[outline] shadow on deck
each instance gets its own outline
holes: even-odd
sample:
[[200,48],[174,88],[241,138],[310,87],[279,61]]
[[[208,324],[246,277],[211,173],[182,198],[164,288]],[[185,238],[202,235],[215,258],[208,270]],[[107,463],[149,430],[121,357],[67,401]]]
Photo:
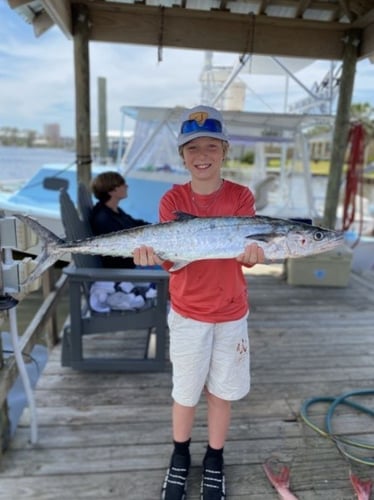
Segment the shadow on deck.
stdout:
[[[249,278],[252,309],[249,321],[251,343],[252,387],[250,395],[234,405],[230,432],[225,451],[228,498],[232,500],[269,500],[278,498],[264,474],[262,464],[271,456],[291,466],[291,489],[300,500],[352,500],[355,496],[349,481],[349,467],[361,477],[374,479],[374,468],[348,462],[330,440],[323,438],[302,422],[299,412],[304,400],[318,396],[337,396],[346,392],[373,388],[374,320],[374,283],[352,274],[347,288],[317,288],[288,286],[275,271],[271,275],[251,274]],[[60,366],[60,347],[55,347],[36,389],[39,429],[39,442],[35,447],[29,444],[28,410],[24,414],[11,447],[2,458],[0,473],[0,499],[66,500],[89,499],[155,500],[159,498],[159,491],[171,450],[170,441],[171,372],[140,374],[101,374],[76,372]],[[192,443],[192,466],[188,500],[199,499],[200,467],[206,444],[205,402],[202,398],[197,414]],[[374,420],[347,408],[339,408],[334,423],[336,430],[374,444]],[[313,421],[321,426],[327,407],[320,405],[312,410]]]

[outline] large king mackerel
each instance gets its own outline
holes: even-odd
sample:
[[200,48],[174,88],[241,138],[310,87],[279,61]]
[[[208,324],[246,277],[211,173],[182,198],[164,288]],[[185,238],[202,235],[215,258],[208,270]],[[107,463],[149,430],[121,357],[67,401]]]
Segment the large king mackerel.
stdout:
[[16,215],[20,220],[29,225],[44,242],[43,251],[36,261],[37,266],[26,282],[29,282],[37,278],[50,266],[66,253],[131,257],[135,248],[144,245],[153,247],[159,257],[174,262],[171,272],[197,260],[235,258],[244,251],[245,246],[255,242],[263,248],[266,259],[273,260],[304,256],[324,252],[342,244],[344,233],[299,222],[263,216],[243,217],[209,217],[203,218],[183,213],[178,213],[178,218],[171,222],[152,224],[108,234],[67,242],[61,239],[34,219],[25,215]]

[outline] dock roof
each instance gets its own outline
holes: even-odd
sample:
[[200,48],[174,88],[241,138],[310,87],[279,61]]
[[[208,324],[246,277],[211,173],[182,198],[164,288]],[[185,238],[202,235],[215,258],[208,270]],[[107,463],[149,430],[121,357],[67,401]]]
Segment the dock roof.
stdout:
[[89,39],[95,41],[151,45],[155,46],[246,53],[337,60],[342,59],[346,42],[346,32],[355,29],[359,34],[358,58],[374,57],[374,6],[372,0],[352,0],[348,2],[341,0],[197,0],[47,0],[8,0],[8,4],[34,25],[35,34],[39,35],[56,23],[69,39],[73,37],[74,9],[85,5],[90,21]]

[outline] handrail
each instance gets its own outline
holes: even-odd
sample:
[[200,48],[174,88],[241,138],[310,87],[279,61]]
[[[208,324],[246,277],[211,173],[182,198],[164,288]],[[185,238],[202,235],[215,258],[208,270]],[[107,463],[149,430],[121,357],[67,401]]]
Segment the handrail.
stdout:
[[[55,283],[50,286],[48,292],[44,286],[45,295],[42,303],[19,340],[20,351],[24,354],[30,353],[37,342],[39,334],[46,325],[48,321],[52,320],[53,324],[56,324],[56,309],[60,299],[67,285],[67,276],[62,274]],[[2,428],[8,424],[6,401],[8,394],[12,387],[19,373],[16,361],[15,356],[11,355],[0,366],[0,457],[2,452],[6,448],[8,443],[1,443],[1,437],[7,435],[6,429]],[[52,331],[49,335],[48,344],[53,346],[57,341],[56,334]],[[43,277],[48,280],[48,270]]]

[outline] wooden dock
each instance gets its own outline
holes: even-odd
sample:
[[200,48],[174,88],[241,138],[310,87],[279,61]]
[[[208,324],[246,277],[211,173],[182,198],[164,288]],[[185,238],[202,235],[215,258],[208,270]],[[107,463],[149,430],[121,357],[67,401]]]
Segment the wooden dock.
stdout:
[[[251,341],[252,387],[250,395],[234,405],[229,437],[225,450],[228,500],[274,500],[278,498],[265,475],[262,466],[269,458],[288,465],[291,471],[291,489],[299,500],[352,500],[356,497],[349,480],[350,469],[363,479],[374,479],[374,467],[348,461],[332,441],[318,434],[300,418],[300,408],[306,399],[322,396],[336,397],[346,392],[374,388],[374,281],[352,274],[347,288],[289,287],[275,266],[264,274],[249,275],[252,310],[249,323]],[[0,464],[0,500],[75,500],[80,499],[157,500],[171,450],[170,438],[171,378],[169,369],[166,373],[131,374],[117,373],[101,374],[76,372],[60,366],[60,347],[53,350],[35,392],[38,412],[39,440],[35,446],[29,445],[28,409],[24,413],[11,447],[4,455]],[[339,407],[334,418],[334,433],[344,433],[374,445],[374,419],[346,407]],[[192,467],[189,484],[188,500],[199,499],[200,467],[206,444],[205,402],[202,398],[198,411],[192,441]],[[312,420],[321,426],[326,412],[325,404],[311,408]]]

